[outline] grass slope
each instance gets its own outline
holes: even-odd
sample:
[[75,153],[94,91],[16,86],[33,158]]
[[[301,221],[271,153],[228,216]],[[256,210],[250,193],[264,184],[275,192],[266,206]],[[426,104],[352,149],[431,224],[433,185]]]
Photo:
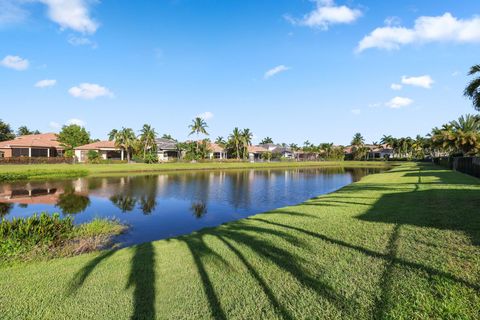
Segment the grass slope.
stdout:
[[369,176],[334,193],[316,198],[299,205],[283,208],[185,236],[118,250],[10,267],[0,270],[0,307],[2,319],[179,319],[233,318],[238,319],[296,319],[300,318],[351,319],[387,318],[394,319],[437,319],[441,318],[478,319],[480,312],[480,180],[430,165],[404,164],[388,172]]
[[392,164],[381,161],[374,161],[370,162],[360,161],[324,161],[320,162],[280,162],[260,163],[238,162],[215,162],[193,163],[169,163],[147,164],[138,163],[124,164],[48,164],[20,165],[0,165],[0,181],[4,181],[24,179],[68,178],[78,176],[110,174],[115,173],[144,173],[189,170],[246,169],[253,168],[290,168],[313,167],[328,167],[332,166],[341,167],[377,167],[386,166]]

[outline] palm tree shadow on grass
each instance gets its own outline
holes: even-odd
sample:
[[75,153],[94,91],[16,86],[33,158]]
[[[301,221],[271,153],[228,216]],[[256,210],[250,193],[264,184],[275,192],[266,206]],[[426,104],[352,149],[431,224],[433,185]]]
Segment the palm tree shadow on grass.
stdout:
[[107,259],[113,255],[117,251],[113,250],[109,250],[101,253],[96,257],[90,261],[79,271],[75,274],[71,282],[70,282],[67,294],[69,296],[76,293],[77,290],[81,287],[92,272],[101,262]]
[[134,247],[135,252],[132,258],[130,276],[126,288],[134,287],[134,306],[133,304],[134,309],[131,318],[133,320],[142,319],[146,320],[155,319],[155,273],[154,269],[155,265],[155,254],[153,245],[150,241],[141,245]]
[[[191,236],[182,237],[178,239],[186,243],[192,255],[204,288],[212,317],[216,319],[226,319],[226,315],[221,304],[221,301],[207,272],[204,260],[207,256],[212,257],[222,258],[207,246],[204,237],[209,236],[218,238],[240,261],[244,265],[251,276],[257,283],[262,290],[278,316],[284,319],[293,319],[290,312],[275,295],[261,275],[245,257],[237,245],[248,248],[256,254],[259,258],[268,260],[284,272],[290,275],[303,286],[316,293],[319,297],[327,300],[345,315],[353,315],[358,304],[354,301],[345,297],[338,293],[330,286],[316,276],[312,275],[300,264],[304,261],[279,245],[273,243],[276,239],[280,238],[292,244],[299,245],[303,244],[302,240],[286,232],[272,228],[254,226],[246,220],[229,225],[219,230],[205,230]],[[262,235],[274,239],[270,241],[262,239]]]

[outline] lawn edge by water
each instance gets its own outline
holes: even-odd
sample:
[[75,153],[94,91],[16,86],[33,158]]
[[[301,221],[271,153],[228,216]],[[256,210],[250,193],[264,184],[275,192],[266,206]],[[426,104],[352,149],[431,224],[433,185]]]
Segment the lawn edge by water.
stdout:
[[150,174],[170,172],[185,171],[224,170],[257,169],[276,169],[326,167],[360,168],[381,167],[387,167],[396,164],[392,162],[376,161],[367,162],[365,161],[321,161],[317,162],[268,162],[262,163],[238,162],[216,162],[194,163],[170,163],[148,164],[73,164],[44,164],[22,165],[0,165],[0,182],[5,181],[28,180],[38,180],[60,178],[70,178],[88,176],[101,176],[125,174]]

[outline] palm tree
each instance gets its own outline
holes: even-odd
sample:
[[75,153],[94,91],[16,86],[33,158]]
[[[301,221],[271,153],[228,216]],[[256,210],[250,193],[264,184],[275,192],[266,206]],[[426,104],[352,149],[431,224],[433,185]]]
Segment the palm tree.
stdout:
[[225,147],[226,143],[227,145],[226,141],[225,141],[223,136],[220,136],[216,138],[215,143],[223,147]]
[[131,151],[132,149],[135,145],[137,139],[134,132],[131,128],[123,128],[115,134],[115,145],[120,148],[122,148],[126,150],[127,156],[127,161],[130,162]]
[[147,150],[153,151],[155,147],[156,146],[155,141],[157,134],[155,131],[156,130],[149,125],[145,124],[144,124],[142,130],[141,128],[140,141],[143,148],[143,157],[145,158]]
[[353,138],[351,142],[352,147],[352,151],[355,159],[359,160],[364,157],[368,156],[368,151],[366,147],[364,146],[365,144],[365,140],[361,133],[356,133]]
[[248,156],[248,145],[249,147],[252,143],[253,133],[247,128],[248,129],[244,129],[241,133],[242,138],[241,138],[243,146],[243,157],[245,160]]
[[480,151],[480,117],[472,115],[465,115],[467,116],[462,116],[456,121],[452,121],[448,124],[444,124],[440,129],[436,128],[432,129],[432,140],[436,145],[441,147],[445,151],[451,153],[461,153],[464,155],[474,155]]
[[[480,77],[476,77],[471,81],[465,89],[464,91],[464,95],[472,100],[474,108],[479,111],[480,111]],[[468,74],[469,75],[475,75],[480,74],[480,65],[475,65],[473,66],[472,66]]]
[[230,142],[232,143],[235,149],[237,161],[238,160],[240,159],[240,149],[242,142],[242,132],[237,128],[239,127],[235,127],[232,133],[229,137]]
[[113,129],[109,132],[108,137],[110,142],[111,141],[115,140],[116,134],[117,136],[118,131],[117,129]]
[[205,129],[209,127],[208,126],[205,120],[200,117],[196,117],[196,118],[192,120],[192,124],[188,126],[190,127],[191,131],[189,135],[196,134],[197,136],[197,154],[199,151],[199,147],[198,136],[201,134],[207,135],[208,137],[209,133]]
[[272,138],[271,137],[267,137],[263,139],[260,143],[261,144],[272,144],[274,143]]

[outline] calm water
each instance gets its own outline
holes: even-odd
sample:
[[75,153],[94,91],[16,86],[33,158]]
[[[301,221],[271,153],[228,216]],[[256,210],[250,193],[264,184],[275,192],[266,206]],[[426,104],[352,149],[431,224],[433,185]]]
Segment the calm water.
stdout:
[[0,215],[8,218],[29,216],[37,212],[48,211],[73,216],[75,223],[84,223],[96,217],[116,218],[132,227],[117,240],[125,246],[190,233],[201,228],[213,226],[284,206],[296,204],[318,195],[331,192],[355,181],[367,174],[379,172],[379,169],[355,169],[323,168],[319,169],[258,170],[224,171],[207,171],[172,173],[153,175],[89,178],[43,182],[13,183],[0,185]]

